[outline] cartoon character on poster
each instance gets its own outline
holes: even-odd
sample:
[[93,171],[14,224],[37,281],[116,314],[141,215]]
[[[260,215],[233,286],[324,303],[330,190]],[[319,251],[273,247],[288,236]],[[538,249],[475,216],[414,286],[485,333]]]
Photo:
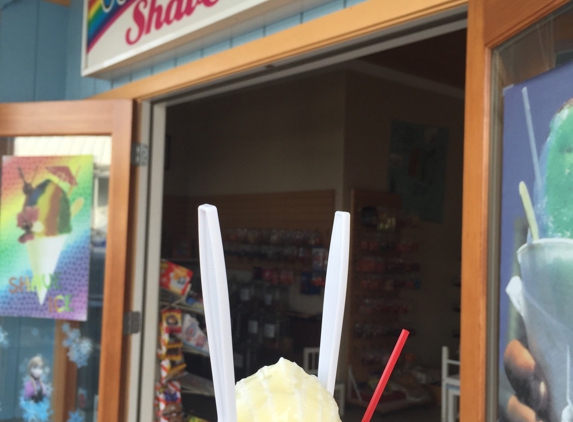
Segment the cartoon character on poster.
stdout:
[[4,156],[2,168],[2,208],[0,212],[0,261],[7,264],[0,267],[0,314],[11,316],[26,316],[75,320],[85,320],[87,308],[87,288],[89,277],[92,187],[93,183],[93,156],[45,157],[18,157]]
[[23,388],[20,399],[20,406],[23,412],[23,419],[27,422],[48,422],[52,414],[50,399],[51,391],[51,385],[46,381],[47,377],[47,368],[42,357],[38,355],[29,360],[27,367],[27,373],[24,379]]
[[500,333],[500,421],[522,421],[573,422],[573,368],[571,363],[573,347],[573,85],[573,64],[557,69],[525,83],[508,88],[505,93],[503,177],[502,182]]

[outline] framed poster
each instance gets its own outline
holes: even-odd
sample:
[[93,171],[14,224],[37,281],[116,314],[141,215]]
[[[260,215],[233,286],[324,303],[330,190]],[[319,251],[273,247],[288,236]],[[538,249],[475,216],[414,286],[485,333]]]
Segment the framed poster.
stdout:
[[426,125],[404,122],[393,120],[391,128],[390,160],[388,180],[390,192],[399,194],[402,198],[404,210],[419,216],[424,221],[439,223],[443,221],[444,206],[446,189],[446,173],[448,142],[448,129]]
[[85,321],[87,316],[93,179],[93,156],[31,157],[3,156],[2,164],[0,219],[0,316],[21,316]]
[[535,419],[550,422],[557,422],[573,420],[573,207],[573,62],[552,70],[526,82],[506,88],[504,95],[504,112],[500,236],[499,362],[499,397],[500,420],[513,420],[521,414],[535,415]]

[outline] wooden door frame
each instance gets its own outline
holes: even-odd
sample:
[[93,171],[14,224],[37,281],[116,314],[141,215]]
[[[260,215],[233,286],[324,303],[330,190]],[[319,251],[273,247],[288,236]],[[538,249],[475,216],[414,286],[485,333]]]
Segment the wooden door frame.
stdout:
[[[286,61],[339,46],[362,38],[366,38],[387,30],[405,25],[443,13],[455,10],[467,5],[467,0],[409,0],[405,2],[397,2],[393,0],[369,0],[364,2],[245,44],[230,49],[127,84],[92,97],[96,99],[128,99],[137,101],[138,105],[148,107],[152,102],[162,100],[168,96],[206,84],[216,82],[242,74],[264,69],[278,62]],[[129,352],[124,347],[124,371],[129,360]],[[135,220],[130,222],[131,232],[135,233]],[[122,413],[125,421],[130,410],[126,408]],[[138,199],[133,189],[132,203]],[[126,298],[126,306],[129,306],[130,291]],[[129,286],[133,287],[133,277],[129,277]],[[132,249],[135,241],[133,238],[128,248]],[[130,266],[135,265],[135,260],[130,258]],[[131,267],[131,276],[136,271]],[[132,186],[138,184],[134,178]]]
[[129,198],[130,191],[131,148],[133,125],[133,103],[128,100],[83,100],[85,101],[18,103],[0,104],[0,137],[38,136],[107,135],[112,137],[112,159],[110,171],[109,200],[110,213],[108,219],[108,233],[112,234],[107,239],[102,330],[102,344],[99,373],[99,401],[98,422],[121,421],[120,410],[124,399],[122,361],[124,301],[126,282],[128,235]]
[[464,160],[462,258],[461,376],[461,406],[460,421],[465,422],[486,422],[487,400],[487,350],[488,246],[490,174],[491,54],[493,49],[550,13],[569,2],[569,0],[524,0],[514,4],[510,1],[490,0],[469,0],[465,119]]

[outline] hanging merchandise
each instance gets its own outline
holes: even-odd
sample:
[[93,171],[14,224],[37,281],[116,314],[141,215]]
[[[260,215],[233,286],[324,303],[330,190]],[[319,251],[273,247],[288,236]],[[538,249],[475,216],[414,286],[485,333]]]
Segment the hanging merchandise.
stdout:
[[[350,282],[352,299],[349,312],[351,325],[349,363],[356,375],[356,387],[348,398],[349,403],[360,404],[369,400],[372,391],[367,374],[373,373],[372,379],[375,387],[388,358],[391,345],[400,334],[402,328],[414,322],[413,316],[408,316],[406,324],[404,315],[419,308],[419,299],[411,293],[401,298],[403,290],[419,290],[421,285],[421,267],[418,254],[420,250],[419,231],[415,229],[420,220],[401,211],[401,198],[395,194],[373,191],[353,190],[351,210],[354,216],[353,233],[351,276]],[[394,410],[399,406],[403,408],[429,402],[429,395],[415,395],[413,387],[406,388],[403,384],[409,379],[407,362],[403,358],[394,372],[377,409],[382,412]],[[416,327],[406,327],[412,336],[416,333]],[[400,376],[405,382],[397,381]]]
[[182,314],[180,310],[176,309],[166,309],[162,311],[162,317],[160,331],[160,340],[161,350],[160,354],[162,359],[178,360],[182,360]]
[[201,328],[199,323],[197,319],[188,314],[184,314],[183,318],[182,339],[185,346],[203,352],[208,353],[209,349],[207,337]]
[[181,386],[177,381],[173,381],[163,384],[156,384],[156,401],[155,399],[156,408],[157,422],[184,422],[183,414],[183,410],[181,402]]
[[177,360],[163,359],[160,364],[161,382],[164,383],[173,380],[179,376],[183,375],[186,367],[185,361],[183,359]]

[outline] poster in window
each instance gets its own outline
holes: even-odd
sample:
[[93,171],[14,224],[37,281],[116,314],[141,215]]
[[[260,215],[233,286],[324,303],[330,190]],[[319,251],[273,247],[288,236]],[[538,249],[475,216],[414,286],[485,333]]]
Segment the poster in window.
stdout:
[[391,136],[389,174],[389,191],[401,195],[404,209],[409,213],[415,214],[425,221],[439,223],[443,222],[446,181],[446,172],[448,141],[448,129],[427,125],[396,121],[392,121]]
[[501,195],[500,247],[499,360],[499,408],[500,420],[514,421],[528,413],[537,420],[556,422],[573,420],[573,369],[571,360],[573,349],[573,63],[560,67],[520,84],[506,88],[504,94],[504,114]]
[[86,321],[89,277],[92,198],[93,182],[93,156],[41,157],[25,157],[3,156],[2,164],[0,219],[0,315]]

